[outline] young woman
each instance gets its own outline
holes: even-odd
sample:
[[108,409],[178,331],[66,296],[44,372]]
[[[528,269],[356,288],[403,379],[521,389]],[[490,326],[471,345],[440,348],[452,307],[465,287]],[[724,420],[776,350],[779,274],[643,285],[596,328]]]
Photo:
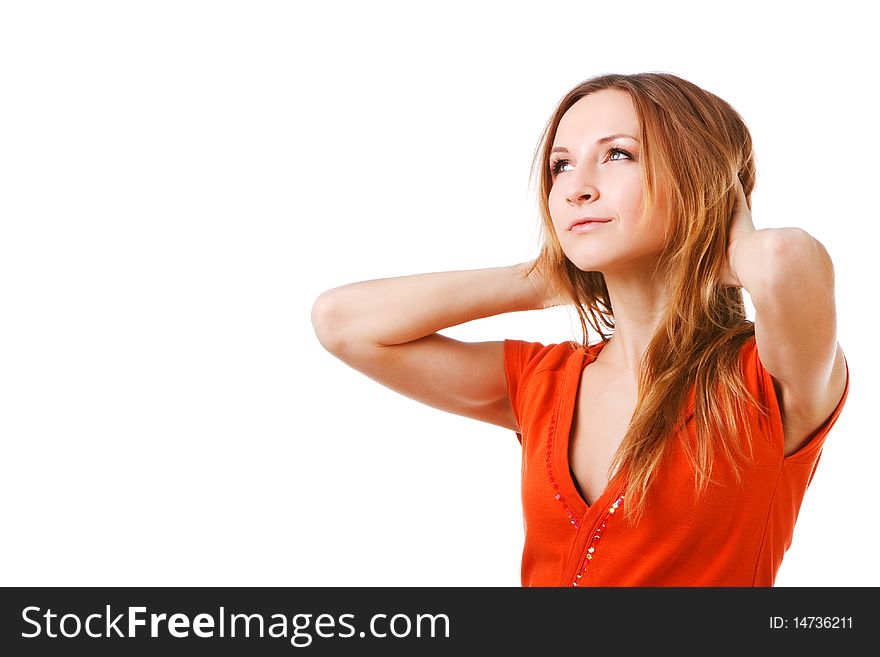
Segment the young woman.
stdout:
[[[513,430],[523,448],[522,493],[525,533],[521,576],[525,586],[772,586],[791,538],[802,499],[815,471],[826,436],[840,414],[848,393],[848,367],[837,338],[832,260],[822,245],[799,227],[755,230],[749,208],[756,170],[749,131],[739,114],[724,100],[679,77],[664,73],[601,76],[583,81],[562,98],[547,125],[538,148],[543,245],[537,260],[506,267],[422,274],[354,283],[327,291],[315,302],[312,318],[319,341],[341,360],[386,386],[433,407]],[[545,344],[516,339],[467,344],[436,333],[440,329],[496,314],[572,304],[579,315],[583,341]],[[756,310],[754,323],[746,319],[741,287],[748,290]],[[602,339],[587,345],[587,321]]]

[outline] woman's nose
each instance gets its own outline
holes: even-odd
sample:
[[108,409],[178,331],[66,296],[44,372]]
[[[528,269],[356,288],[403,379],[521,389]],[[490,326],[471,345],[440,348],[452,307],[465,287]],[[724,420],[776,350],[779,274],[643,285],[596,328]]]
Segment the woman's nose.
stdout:
[[566,196],[567,200],[572,203],[577,203],[586,200],[594,200],[598,195],[598,190],[592,185],[580,182],[574,182]]

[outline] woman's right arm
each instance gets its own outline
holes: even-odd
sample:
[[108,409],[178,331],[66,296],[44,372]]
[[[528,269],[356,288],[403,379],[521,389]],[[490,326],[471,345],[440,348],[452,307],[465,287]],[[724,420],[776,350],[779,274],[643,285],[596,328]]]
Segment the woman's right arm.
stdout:
[[528,262],[515,265],[482,269],[427,273],[357,282],[328,290],[319,296],[312,309],[312,323],[320,343],[337,358],[383,385],[415,400],[444,411],[490,423],[519,432],[509,401],[503,359],[503,341],[463,342],[438,334],[439,330],[477,319],[504,313],[540,309],[557,303],[556,299],[547,300],[543,280],[536,271],[526,276]]

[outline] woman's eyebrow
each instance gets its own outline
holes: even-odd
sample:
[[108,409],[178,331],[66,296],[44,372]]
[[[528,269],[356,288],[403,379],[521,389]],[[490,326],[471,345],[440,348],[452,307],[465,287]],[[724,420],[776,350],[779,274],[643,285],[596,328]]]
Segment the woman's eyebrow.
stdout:
[[[632,139],[637,142],[640,141],[632,136],[628,134],[622,133],[615,133],[617,134],[610,135],[597,140],[596,144],[600,144],[608,142],[618,138],[624,137]],[[551,151],[551,153],[560,152],[569,152],[567,148],[563,147],[554,147]]]

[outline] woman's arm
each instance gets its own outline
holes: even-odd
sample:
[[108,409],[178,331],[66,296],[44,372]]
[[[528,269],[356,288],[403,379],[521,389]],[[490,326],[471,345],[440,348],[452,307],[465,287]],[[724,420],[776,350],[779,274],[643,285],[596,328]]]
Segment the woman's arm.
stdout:
[[525,272],[529,262],[511,266],[432,273],[364,281],[327,290],[316,300],[312,312],[312,322],[320,343],[337,358],[390,389],[435,408],[520,432],[510,404],[503,358],[503,341],[462,342],[437,333],[441,329],[492,315],[543,308],[555,302],[544,299],[546,286],[536,270],[528,277]]
[[312,322],[319,340],[329,351],[343,343],[374,344],[378,346],[391,346],[413,341],[443,329],[477,319],[504,313],[544,308],[545,300],[539,293],[541,285],[536,272],[526,278],[525,271],[529,263],[520,263],[516,265],[481,269],[427,273],[357,282],[328,290],[318,297],[312,311]]

